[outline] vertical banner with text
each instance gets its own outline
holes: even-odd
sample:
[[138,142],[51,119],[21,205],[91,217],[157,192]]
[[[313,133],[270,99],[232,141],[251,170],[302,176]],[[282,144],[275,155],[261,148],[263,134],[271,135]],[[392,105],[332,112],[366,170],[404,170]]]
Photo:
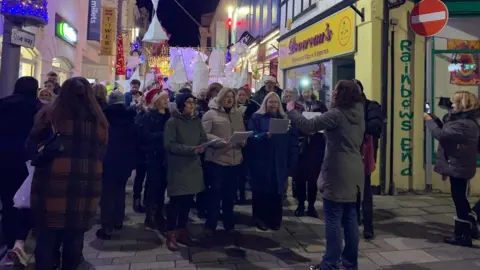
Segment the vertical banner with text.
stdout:
[[87,40],[100,41],[101,33],[101,15],[100,10],[102,3],[101,5],[101,0],[89,0],[88,22],[87,36]]
[[100,51],[100,55],[113,55],[113,46],[115,43],[115,35],[116,31],[115,27],[116,21],[115,19],[116,15],[116,8],[108,8],[104,7],[102,10],[102,21],[101,34],[101,38],[100,45],[101,43]]

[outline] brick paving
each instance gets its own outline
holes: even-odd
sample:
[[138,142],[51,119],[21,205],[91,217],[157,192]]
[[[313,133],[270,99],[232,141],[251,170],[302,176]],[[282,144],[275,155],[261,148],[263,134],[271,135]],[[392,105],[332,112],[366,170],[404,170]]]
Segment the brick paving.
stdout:
[[[295,199],[288,197],[284,207],[284,219],[282,229],[277,232],[262,232],[251,226],[251,206],[236,206],[238,236],[229,236],[220,229],[213,242],[201,242],[201,246],[182,249],[178,252],[170,252],[165,247],[165,238],[156,232],[145,230],[143,226],[144,215],[134,214],[129,206],[127,210],[128,214],[124,230],[116,233],[111,241],[103,241],[96,239],[95,234],[98,225],[86,234],[84,250],[85,262],[80,269],[119,270],[177,269],[187,270],[230,269],[246,270],[267,269],[287,270],[308,269],[310,264],[319,263],[325,248],[323,216],[317,219],[307,217],[296,218],[293,213],[296,207]],[[452,269],[480,269],[480,248],[465,248],[446,245],[442,242],[443,237],[451,233],[454,213],[451,199],[445,195],[401,195],[395,196],[378,196],[374,197],[376,238],[371,241],[360,240],[360,249],[359,270],[386,269],[397,270]],[[189,229],[193,237],[200,237],[203,223],[192,211]],[[27,251],[32,254],[34,243],[29,243]],[[321,202],[317,202],[317,208],[321,214]],[[32,256],[30,264],[33,270],[34,260]],[[480,242],[474,243],[480,247]]]

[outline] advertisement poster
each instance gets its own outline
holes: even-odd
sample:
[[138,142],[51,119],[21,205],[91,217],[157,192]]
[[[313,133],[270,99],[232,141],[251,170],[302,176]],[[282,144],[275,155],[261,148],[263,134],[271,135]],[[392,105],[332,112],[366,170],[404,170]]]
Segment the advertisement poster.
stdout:
[[113,49],[115,42],[115,30],[116,22],[115,18],[116,10],[115,8],[102,8],[102,25],[101,32],[102,32],[100,44],[100,55],[113,55]]
[[[449,66],[450,78],[450,84],[468,86],[476,85],[480,85],[479,64],[480,54],[458,53],[453,53],[451,57],[451,61]],[[448,39],[447,44],[447,48],[451,50],[480,50],[480,41],[468,41],[464,40]]]

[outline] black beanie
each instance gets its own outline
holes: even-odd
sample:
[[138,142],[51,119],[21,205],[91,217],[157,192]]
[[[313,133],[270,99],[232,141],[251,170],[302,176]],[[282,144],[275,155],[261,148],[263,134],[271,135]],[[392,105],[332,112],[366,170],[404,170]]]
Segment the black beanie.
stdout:
[[196,99],[195,98],[191,93],[178,93],[175,98],[175,100],[177,107],[178,110],[183,113],[184,108],[185,106],[185,102],[190,98]]

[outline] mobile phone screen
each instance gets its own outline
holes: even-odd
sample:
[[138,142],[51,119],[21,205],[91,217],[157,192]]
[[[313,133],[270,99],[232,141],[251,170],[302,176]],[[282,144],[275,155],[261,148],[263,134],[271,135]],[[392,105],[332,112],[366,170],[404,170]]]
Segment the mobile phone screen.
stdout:
[[427,113],[431,113],[431,109],[429,103],[426,103],[425,106],[425,112]]

